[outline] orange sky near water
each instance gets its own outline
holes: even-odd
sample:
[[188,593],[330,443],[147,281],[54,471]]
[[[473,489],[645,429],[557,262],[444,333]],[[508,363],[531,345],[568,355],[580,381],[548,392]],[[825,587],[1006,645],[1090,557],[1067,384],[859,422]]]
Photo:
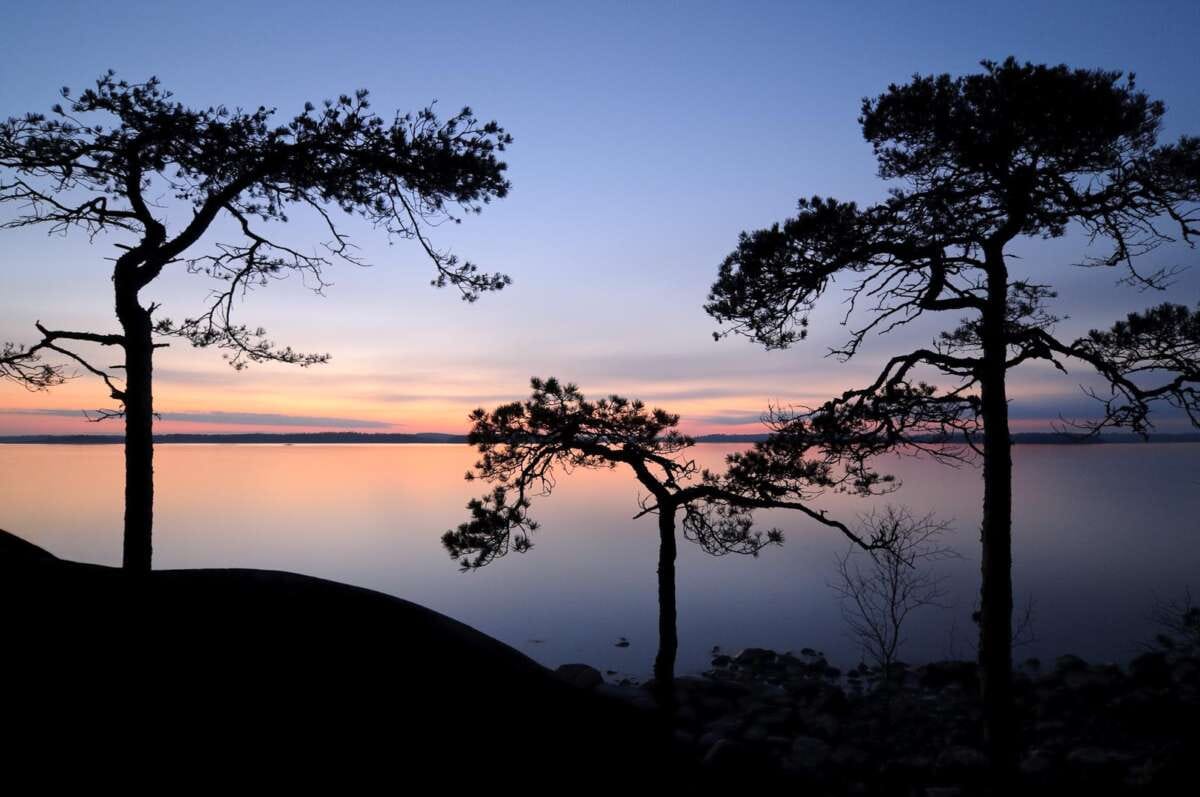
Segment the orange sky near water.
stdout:
[[[344,431],[371,433],[467,432],[467,414],[478,405],[487,408],[528,395],[524,385],[495,385],[476,394],[437,395],[438,385],[428,386],[430,396],[400,403],[349,397],[339,401],[323,391],[301,391],[296,396],[285,389],[294,382],[272,388],[269,374],[251,380],[246,389],[231,390],[221,385],[186,385],[167,382],[156,389],[156,409],[165,416],[156,422],[157,432],[210,434],[255,432],[286,433]],[[48,391],[29,391],[12,384],[0,384],[0,435],[41,434],[121,434],[120,420],[90,422],[81,409],[113,406],[92,378],[80,377]],[[680,398],[677,394],[688,392],[665,384],[642,386],[640,391],[620,391],[681,415],[681,429],[692,434],[746,434],[766,431],[757,418],[771,403],[814,404],[845,389],[843,385],[829,385],[824,392],[812,392],[807,395],[787,394],[785,399],[750,389],[739,395],[735,389],[715,398]],[[1045,431],[1057,417],[1012,419],[1013,431]],[[228,384],[235,386],[242,375],[231,373]],[[714,417],[727,418],[718,423],[704,421]],[[585,395],[596,397],[602,394],[585,390]],[[739,413],[746,422],[737,423]]]

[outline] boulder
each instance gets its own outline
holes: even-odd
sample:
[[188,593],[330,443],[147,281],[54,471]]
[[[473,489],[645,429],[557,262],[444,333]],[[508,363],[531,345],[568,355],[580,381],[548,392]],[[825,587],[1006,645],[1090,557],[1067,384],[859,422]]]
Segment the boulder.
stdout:
[[940,661],[930,663],[917,668],[918,682],[922,687],[932,689],[940,689],[952,684],[957,684],[966,688],[975,688],[978,682],[977,663],[967,661]]
[[1129,665],[1130,675],[1139,686],[1154,687],[1160,687],[1168,685],[1171,679],[1171,669],[1166,654],[1160,651],[1153,651],[1144,653],[1134,658]]
[[733,658],[734,663],[744,667],[754,667],[761,666],[773,660],[776,654],[770,650],[762,648],[746,648],[737,653]]
[[988,765],[986,756],[980,751],[972,747],[961,745],[948,747],[937,756],[936,769],[944,773],[953,774],[974,773],[984,771]]
[[603,675],[595,668],[583,663],[568,663],[560,666],[554,671],[559,677],[577,687],[588,689],[592,689],[604,683]]
[[805,771],[813,770],[825,764],[830,758],[831,748],[825,741],[811,736],[797,736],[792,743],[790,761],[798,769]]
[[835,747],[830,757],[833,764],[840,769],[849,770],[859,770],[867,766],[871,759],[867,752],[856,746],[845,744]]
[[706,767],[721,772],[752,773],[757,766],[762,763],[762,755],[749,745],[729,739],[721,739],[710,748],[703,759],[703,763]]
[[1074,748],[1066,755],[1066,762],[1070,766],[1085,770],[1092,770],[1117,769],[1130,761],[1129,755],[1113,750],[1090,746]]
[[1064,674],[1070,672],[1081,671],[1086,670],[1088,666],[1086,661],[1075,655],[1071,654],[1067,654],[1057,658],[1055,664],[1055,672],[1059,674]]

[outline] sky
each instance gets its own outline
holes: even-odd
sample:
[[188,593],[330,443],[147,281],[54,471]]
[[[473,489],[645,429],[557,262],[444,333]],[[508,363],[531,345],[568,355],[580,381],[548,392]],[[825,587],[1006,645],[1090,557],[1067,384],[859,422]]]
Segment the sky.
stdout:
[[[470,106],[481,118],[498,120],[516,139],[506,154],[513,193],[460,224],[433,230],[435,244],[513,278],[511,287],[471,304],[429,286],[432,268],[418,248],[351,221],[346,224],[370,267],[337,266],[326,275],[333,285],[319,297],[294,280],[254,293],[239,310],[241,319],[299,350],[329,352],[330,364],[305,369],[265,363],[236,373],[215,352],[172,345],[156,354],[156,403],[162,432],[290,431],[465,432],[469,410],[525,396],[530,375],[557,376],[596,396],[617,391],[682,414],[684,429],[695,433],[760,431],[759,417],[770,404],[813,404],[866,380],[888,352],[924,342],[954,320],[945,317],[872,342],[849,364],[824,355],[845,339],[839,295],[830,295],[813,317],[809,340],[772,353],[745,339],[712,340],[715,323],[701,309],[718,266],[742,232],[792,215],[797,198],[819,194],[870,204],[886,194],[857,123],[860,101],[916,74],[976,72],[979,60],[1005,58],[1134,71],[1141,88],[1167,104],[1164,138],[1200,133],[1199,4],[1194,2],[526,3],[293,2],[286,4],[112,1],[104,4],[13,2],[0,29],[0,116],[50,108],[61,85],[83,88],[109,67],[131,81],[154,75],[186,105],[275,106],[286,119],[305,103],[368,87],[377,112]],[[110,276],[113,238],[0,230],[0,340],[33,342],[37,319],[56,328],[114,331]],[[1059,240],[1020,242],[1015,273],[1033,273],[1059,288],[1060,333],[1068,338],[1165,299],[1193,305],[1200,296],[1200,267],[1191,269],[1167,293],[1149,295],[1115,285],[1118,274],[1072,267],[1087,254],[1086,242],[1075,232]],[[0,382],[0,433],[119,433],[117,427],[88,423],[80,411],[108,406],[103,385],[82,376],[47,393]],[[1078,390],[1087,377],[1031,367],[1014,374],[1010,386],[1014,429],[1042,429],[1061,414],[1077,418],[1094,409]],[[176,319],[197,311],[211,286],[201,277],[172,271],[143,292]],[[288,229],[288,241],[309,249],[325,239],[313,221],[299,218]],[[1156,252],[1153,263],[1196,264],[1200,252],[1180,247]]]

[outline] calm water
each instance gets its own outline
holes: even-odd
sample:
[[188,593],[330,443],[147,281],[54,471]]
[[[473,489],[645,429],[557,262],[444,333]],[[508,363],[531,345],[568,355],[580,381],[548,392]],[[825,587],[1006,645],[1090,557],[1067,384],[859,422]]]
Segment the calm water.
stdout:
[[[655,645],[656,530],[652,517],[633,521],[639,490],[627,471],[580,472],[562,480],[553,496],[534,503],[542,528],[530,554],[509,556],[478,572],[461,575],[440,546],[440,533],[465,518],[464,503],[482,487],[461,479],[475,456],[466,446],[432,445],[308,446],[169,445],[159,447],[155,567],[249,567],[291,570],[365,586],[416,601],[469,623],[550,665],[579,660],[640,678],[649,671]],[[1146,616],[1155,598],[1179,597],[1187,586],[1200,592],[1200,445],[1016,446],[1015,577],[1018,604],[1033,600],[1033,639],[1017,656],[1052,656],[1069,651],[1094,659],[1123,659],[1154,632]],[[710,558],[689,543],[681,543],[679,571],[680,670],[700,671],[712,646],[818,647],[843,665],[858,662],[858,650],[846,634],[828,582],[843,539],[788,512],[763,513],[762,521],[786,530],[786,544],[753,558]],[[117,565],[120,554],[121,449],[114,446],[8,446],[0,446],[0,528],[22,535],[62,557]],[[821,505],[850,516],[889,501],[955,521],[950,542],[964,558],[945,564],[954,609],[926,609],[916,615],[902,656],[911,661],[973,654],[974,628],[969,620],[977,590],[980,480],[975,468],[950,469],[924,460],[896,459],[892,464],[904,487],[884,500],[834,497]],[[716,465],[733,446],[701,445],[696,450],[700,464]],[[631,640],[628,649],[613,646],[620,636]]]

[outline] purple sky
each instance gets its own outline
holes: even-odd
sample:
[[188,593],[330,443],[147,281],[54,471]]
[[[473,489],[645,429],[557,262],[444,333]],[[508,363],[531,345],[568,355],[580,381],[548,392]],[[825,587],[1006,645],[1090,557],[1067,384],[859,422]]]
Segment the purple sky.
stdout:
[[[336,3],[235,3],[27,3],[0,28],[0,116],[48,109],[62,84],[81,88],[110,66],[133,81],[157,74],[184,104],[273,105],[289,116],[305,102],[367,87],[379,112],[416,109],[435,99],[445,111],[466,105],[506,126],[517,139],[508,155],[513,194],[460,226],[436,230],[436,243],[515,278],[512,287],[470,306],[428,286],[431,269],[417,250],[359,225],[348,224],[372,269],[338,268],[326,297],[313,296],[299,282],[274,285],[250,298],[242,317],[299,349],[331,352],[331,364],[308,370],[263,365],[235,374],[213,352],[164,349],[157,370],[163,431],[340,429],[461,432],[468,409],[522,396],[530,375],[555,375],[578,382],[588,395],[620,391],[680,412],[693,431],[752,431],[767,403],[816,401],[862,381],[889,349],[927,340],[947,319],[869,345],[852,365],[822,357],[844,337],[836,296],[814,315],[812,338],[790,351],[768,353],[744,340],[711,341],[714,324],[700,309],[718,266],[741,232],[792,214],[797,197],[818,194],[871,203],[885,193],[856,122],[860,100],[916,73],[974,71],[980,58],[1005,58],[1136,71],[1141,88],[1167,103],[1166,136],[1200,132],[1200,81],[1196,81],[1200,3],[973,3]],[[0,340],[32,340],[32,323],[105,331],[113,328],[108,270],[111,241],[25,230],[0,232]],[[1017,270],[1060,287],[1061,333],[1067,337],[1163,299],[1193,304],[1200,296],[1200,269],[1192,269],[1164,296],[1115,287],[1116,274],[1076,269],[1086,243],[1073,234],[1062,240],[1022,242]],[[105,405],[101,385],[82,379],[46,395],[0,384],[0,433],[118,431],[84,423],[76,411]],[[1088,412],[1075,377],[1026,368],[1011,388],[1017,428],[1044,428],[1047,418]],[[202,278],[170,273],[149,290],[169,315],[182,316],[198,307],[208,288]],[[310,246],[323,240],[315,224],[300,218],[289,232],[293,242]],[[1199,253],[1182,248],[1156,254],[1163,263],[1196,263]]]

